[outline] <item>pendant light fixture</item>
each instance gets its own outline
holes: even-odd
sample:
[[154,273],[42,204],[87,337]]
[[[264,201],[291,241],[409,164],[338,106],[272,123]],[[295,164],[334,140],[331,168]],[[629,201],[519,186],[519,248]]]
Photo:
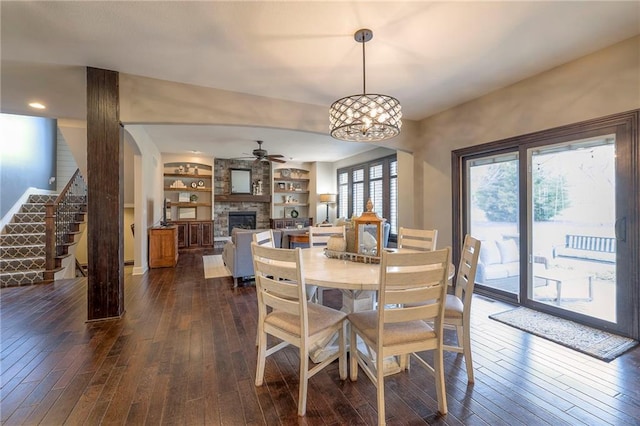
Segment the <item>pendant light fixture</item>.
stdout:
[[362,43],[363,85],[362,94],[353,95],[339,99],[330,106],[330,135],[337,139],[347,141],[365,142],[382,141],[396,136],[400,133],[402,112],[400,103],[396,98],[386,95],[366,93],[365,43],[372,39],[374,33],[369,29],[360,29],[354,34],[354,38],[357,42]]

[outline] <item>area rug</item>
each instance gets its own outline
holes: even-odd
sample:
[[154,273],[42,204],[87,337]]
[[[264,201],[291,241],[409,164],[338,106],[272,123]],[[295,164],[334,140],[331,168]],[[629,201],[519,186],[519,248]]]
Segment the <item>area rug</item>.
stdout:
[[231,275],[228,270],[224,264],[223,260],[221,255],[208,255],[203,257],[204,275],[205,279],[212,278],[226,277]]
[[523,307],[520,307],[512,310],[490,315],[490,318],[578,351],[608,362],[630,349],[638,345],[638,341],[599,330],[567,320]]

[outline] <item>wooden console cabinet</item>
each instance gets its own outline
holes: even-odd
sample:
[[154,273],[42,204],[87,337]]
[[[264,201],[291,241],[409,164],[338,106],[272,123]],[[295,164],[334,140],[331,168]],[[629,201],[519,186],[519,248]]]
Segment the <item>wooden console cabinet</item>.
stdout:
[[185,221],[183,222],[173,222],[171,223],[177,227],[177,234],[178,248],[183,249],[190,248],[209,247],[213,247],[214,243],[214,229],[212,221]]
[[162,227],[151,228],[149,231],[149,268],[171,267],[175,267],[178,259],[178,237],[177,228],[172,226]]

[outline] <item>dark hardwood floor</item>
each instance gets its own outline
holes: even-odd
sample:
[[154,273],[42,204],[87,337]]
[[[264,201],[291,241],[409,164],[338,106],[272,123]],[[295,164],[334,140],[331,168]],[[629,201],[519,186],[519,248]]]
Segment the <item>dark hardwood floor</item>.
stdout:
[[[122,424],[234,425],[321,424],[376,424],[375,388],[362,372],[357,382],[340,381],[336,362],[310,380],[307,416],[297,418],[298,362],[296,349],[290,348],[267,359],[264,387],[254,387],[256,310],[255,288],[248,284],[233,290],[231,278],[204,280],[202,264],[202,251],[182,253],[176,269],[155,269],[143,276],[126,275],[125,316],[119,320],[88,323],[86,279],[60,281],[51,285],[1,289],[1,386],[0,421],[3,425]],[[491,313],[510,309],[509,305],[476,296],[473,308],[473,344],[476,384],[467,385],[462,355],[445,353],[449,415],[437,417],[433,379],[417,365],[407,372],[386,378],[387,422],[393,425],[435,424],[450,425],[638,425],[640,417],[640,349],[629,352],[608,364],[486,318]],[[340,292],[324,292],[328,304],[339,306]]]

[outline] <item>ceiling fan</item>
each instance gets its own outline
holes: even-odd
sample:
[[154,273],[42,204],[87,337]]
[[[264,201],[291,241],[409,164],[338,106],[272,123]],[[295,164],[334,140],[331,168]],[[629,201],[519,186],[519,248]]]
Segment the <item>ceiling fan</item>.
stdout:
[[277,154],[273,155],[269,155],[267,150],[262,149],[262,145],[263,141],[257,140],[258,148],[253,150],[252,153],[253,157],[255,158],[254,163],[257,163],[263,161],[267,162],[271,162],[285,163],[286,161],[281,159],[284,155]]

